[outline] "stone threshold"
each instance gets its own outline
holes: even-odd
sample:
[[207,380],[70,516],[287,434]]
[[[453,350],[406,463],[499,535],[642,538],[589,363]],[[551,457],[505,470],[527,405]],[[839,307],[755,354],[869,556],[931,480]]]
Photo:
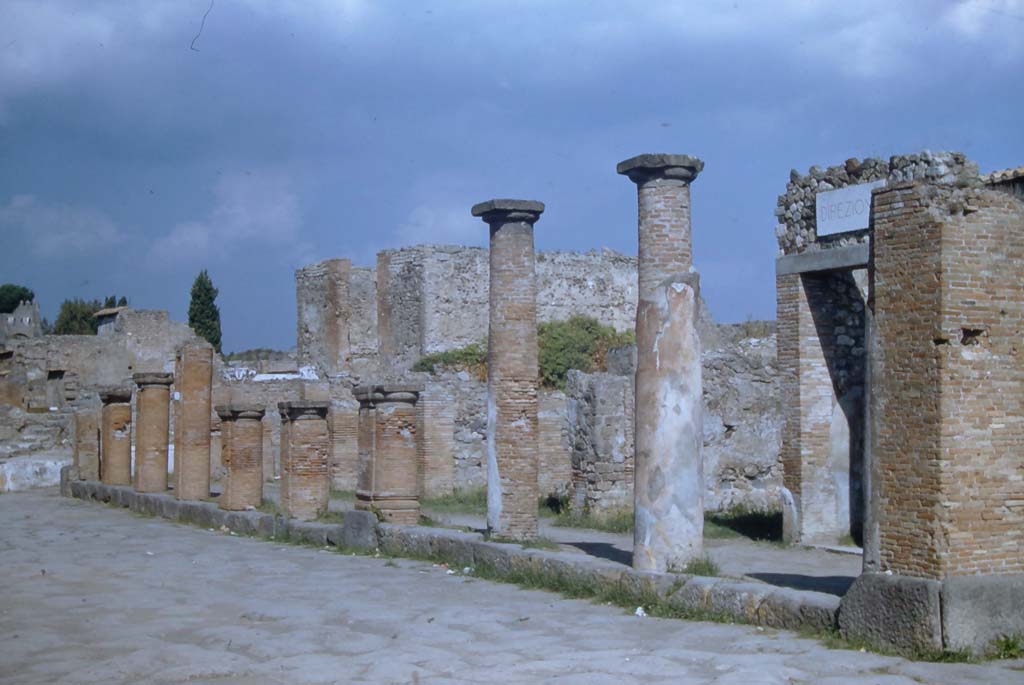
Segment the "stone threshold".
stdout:
[[595,593],[634,597],[639,607],[654,597],[680,612],[760,626],[793,630],[829,631],[836,630],[840,598],[829,594],[773,586],[769,584],[725,578],[642,572],[612,562],[571,553],[525,548],[517,544],[486,541],[481,534],[448,529],[380,523],[374,514],[364,511],[346,511],[341,525],[301,521],[258,511],[224,511],[212,502],[179,500],[167,493],[137,493],[129,486],[116,486],[70,478],[71,466],[62,471],[61,495],[107,503],[133,511],[208,528],[224,528],[239,535],[264,537],[319,546],[334,546],[344,551],[382,554],[444,562],[453,568],[487,569],[486,578],[515,580],[527,574],[554,588],[572,585],[593,588]]

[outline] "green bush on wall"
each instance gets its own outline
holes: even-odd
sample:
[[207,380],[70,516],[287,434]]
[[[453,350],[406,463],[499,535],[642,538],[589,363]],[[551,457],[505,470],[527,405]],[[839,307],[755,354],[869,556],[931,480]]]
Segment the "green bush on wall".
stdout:
[[600,324],[596,319],[587,316],[575,315],[566,320],[543,323],[538,327],[539,376],[542,385],[563,390],[568,371],[573,369],[589,372],[605,369],[608,349],[636,342],[634,331],[618,332],[613,327]]
[[[577,315],[566,320],[543,323],[538,326],[538,340],[539,382],[546,387],[563,389],[568,371],[574,369],[588,372],[606,369],[606,353],[612,348],[635,343],[635,331],[619,332],[612,327],[603,325],[592,317]],[[425,355],[414,364],[413,371],[433,373],[440,367],[468,370],[481,380],[486,378],[487,341],[483,340],[463,347]]]

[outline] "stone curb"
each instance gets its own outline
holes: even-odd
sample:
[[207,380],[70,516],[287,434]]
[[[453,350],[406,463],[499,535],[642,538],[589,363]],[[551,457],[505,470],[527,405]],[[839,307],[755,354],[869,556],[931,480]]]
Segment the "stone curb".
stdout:
[[342,525],[306,522],[255,511],[224,511],[212,502],[178,500],[168,493],[137,493],[128,486],[114,486],[92,481],[62,480],[62,492],[79,499],[105,502],[143,513],[209,528],[225,528],[240,535],[282,539],[320,546],[333,545],[345,550],[380,551],[389,555],[442,561],[454,568],[486,568],[491,577],[512,579],[527,574],[553,588],[572,586],[634,599],[639,606],[655,598],[680,611],[727,620],[782,629],[835,630],[840,599],[834,595],[778,587],[767,584],[723,578],[639,572],[616,563],[570,553],[523,548],[519,545],[486,541],[481,534],[446,529],[378,523],[374,514],[364,511],[346,511]]

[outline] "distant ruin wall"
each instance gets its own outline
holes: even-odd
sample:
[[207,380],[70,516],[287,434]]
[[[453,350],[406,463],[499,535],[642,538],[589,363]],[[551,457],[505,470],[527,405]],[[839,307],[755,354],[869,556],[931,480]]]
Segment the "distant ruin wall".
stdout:
[[[719,345],[710,345],[703,351],[705,509],[713,512],[737,507],[752,510],[778,510],[782,475],[779,451],[783,408],[778,396],[775,335],[767,321],[718,326]],[[628,347],[610,356],[610,373],[569,372],[567,422],[571,439],[574,505],[598,512],[632,507],[634,448],[633,412],[635,356]]]
[[[485,248],[426,245],[380,251],[375,268],[337,267],[349,260],[330,260],[304,267],[296,272],[296,296],[298,308],[298,358],[300,366],[310,366],[325,374],[350,373],[361,378],[376,375],[396,377],[409,370],[420,357],[478,342],[486,337],[489,278],[488,252]],[[537,253],[538,321],[564,320],[575,314],[588,315],[619,330],[633,329],[636,307],[636,258],[606,250],[582,253],[564,252]]]

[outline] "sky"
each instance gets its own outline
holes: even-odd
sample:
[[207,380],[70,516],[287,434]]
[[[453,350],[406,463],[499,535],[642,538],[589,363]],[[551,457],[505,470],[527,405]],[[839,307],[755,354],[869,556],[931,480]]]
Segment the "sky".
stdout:
[[775,201],[792,170],[930,149],[963,151],[985,172],[1024,164],[1024,0],[744,1],[677,0],[611,1],[213,0],[1,0],[0,13],[0,281],[29,285],[51,322],[64,298],[126,295],[134,307],[166,310],[185,321],[192,280],[205,267],[218,288],[225,350],[295,346],[294,269],[325,258],[348,257],[357,265],[373,265],[377,250],[424,243],[486,245],[487,227],[469,214],[473,204],[496,196],[540,200],[548,207],[535,229],[538,250],[636,250],[636,186],[615,172],[615,163],[645,151],[692,154],[706,162],[692,188],[694,259],[711,312],[719,322],[774,317]]

